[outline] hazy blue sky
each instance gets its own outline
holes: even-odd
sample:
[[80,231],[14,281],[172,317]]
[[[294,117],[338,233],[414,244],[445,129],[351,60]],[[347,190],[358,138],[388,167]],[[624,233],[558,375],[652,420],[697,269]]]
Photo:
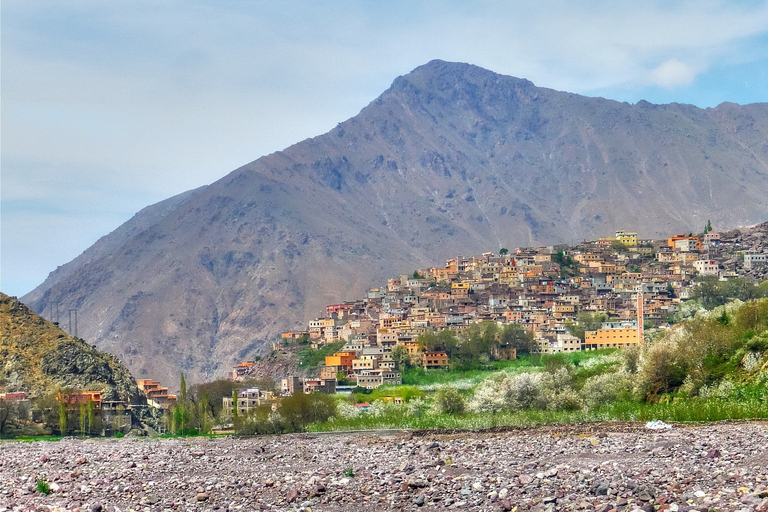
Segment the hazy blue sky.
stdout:
[[390,85],[393,79],[434,58],[473,63],[503,74],[526,78],[540,86],[626,101],[682,102],[710,108],[726,100],[741,103],[768,101],[768,2],[670,1],[540,1],[533,2],[355,1],[85,1],[3,0],[1,9],[2,65],[2,222],[0,291],[21,296],[42,282],[50,271],[72,259],[143,207],[183,191],[214,181],[242,164],[328,130],[357,113]]

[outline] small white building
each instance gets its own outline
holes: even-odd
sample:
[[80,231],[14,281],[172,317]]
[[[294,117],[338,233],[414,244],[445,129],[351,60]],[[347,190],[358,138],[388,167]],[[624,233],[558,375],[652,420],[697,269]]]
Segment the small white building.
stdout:
[[713,260],[698,260],[693,262],[693,265],[696,271],[701,275],[718,275],[719,271],[719,265],[717,261]]
[[749,269],[753,268],[754,264],[766,264],[768,261],[768,255],[764,254],[750,253],[744,253],[744,268]]

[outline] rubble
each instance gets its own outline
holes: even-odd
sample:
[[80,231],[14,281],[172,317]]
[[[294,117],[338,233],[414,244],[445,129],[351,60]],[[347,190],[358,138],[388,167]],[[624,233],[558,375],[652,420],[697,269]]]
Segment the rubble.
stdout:
[[[91,440],[67,438],[59,442],[5,442],[0,445],[0,510],[102,510],[108,512],[135,510],[272,510],[276,511],[413,510],[584,510],[754,511],[768,509],[768,424],[760,421],[689,426],[676,424],[674,429],[647,430],[644,423],[613,423],[543,427],[502,432],[454,433],[387,432],[304,434],[250,438],[206,438]],[[47,496],[35,491],[38,480],[48,482],[52,491]]]

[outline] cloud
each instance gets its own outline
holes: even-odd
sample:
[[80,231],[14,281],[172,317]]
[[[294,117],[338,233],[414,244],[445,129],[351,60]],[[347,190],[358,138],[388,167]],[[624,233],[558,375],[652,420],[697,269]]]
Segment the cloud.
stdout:
[[[731,64],[768,63],[768,4],[683,0],[668,2],[543,0],[539,2],[402,0],[384,3],[348,1],[225,2],[186,0],[120,2],[18,1],[3,2],[2,117],[3,211],[22,200],[28,218],[38,218],[39,254],[47,254],[52,268],[65,262],[54,259],[86,249],[82,238],[68,252],[51,243],[63,225],[78,226],[87,215],[90,234],[111,231],[119,220],[107,210],[111,204],[124,212],[213,181],[255,158],[324,132],[353,115],[389,86],[393,79],[434,58],[473,63],[504,74],[527,78],[540,86],[633,101],[660,87],[681,94],[674,100],[696,103],[698,77],[712,77]],[[14,228],[20,217],[5,216],[3,224],[3,272],[27,283],[28,290],[45,276],[17,264],[31,248],[11,237],[33,227]],[[723,90],[707,101],[740,100],[730,90]],[[77,213],[59,207],[63,194],[80,206]],[[36,207],[40,212],[59,211],[55,223],[49,213],[34,217]]]
[[672,88],[690,85],[693,81],[698,73],[703,70],[697,71],[694,67],[684,63],[676,59],[671,59],[666,61],[651,71],[650,76],[650,83],[656,85],[667,88]]

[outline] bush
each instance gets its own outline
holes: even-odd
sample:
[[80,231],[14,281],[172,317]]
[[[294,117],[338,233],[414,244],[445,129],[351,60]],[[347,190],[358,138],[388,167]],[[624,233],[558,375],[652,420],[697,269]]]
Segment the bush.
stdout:
[[612,402],[629,401],[632,396],[632,380],[629,374],[620,371],[620,372],[602,374],[591,377],[586,380],[581,391],[581,396],[588,407],[593,408],[597,408]]
[[36,491],[42,494],[44,494],[48,495],[50,492],[50,487],[49,485],[44,479],[38,478],[36,482]]
[[350,403],[346,401],[339,401],[336,406],[337,415],[338,417],[348,419],[357,417],[361,412],[359,408]]
[[538,407],[542,409],[555,410],[576,410],[582,407],[582,401],[578,394],[573,388],[573,372],[572,367],[565,366],[561,366],[552,371],[548,371],[542,374],[539,386],[540,393]]
[[288,432],[299,432],[304,430],[307,425],[314,422],[323,422],[336,415],[336,401],[329,395],[318,393],[306,394],[299,392],[288,397],[284,398],[278,411],[280,415],[283,429]]
[[726,379],[717,384],[714,384],[710,386],[702,386],[699,390],[699,396],[704,399],[709,399],[725,401],[735,398],[738,392],[737,386],[730,380]]
[[480,413],[523,410],[538,406],[541,401],[541,393],[540,386],[542,379],[542,374],[534,373],[523,373],[510,377],[504,372],[498,372],[482,382],[476,387],[474,395],[469,404],[470,410]]
[[406,404],[407,411],[408,415],[416,418],[420,418],[426,414],[429,410],[429,405],[423,398],[419,397],[411,400]]
[[433,404],[435,411],[439,414],[462,414],[465,410],[466,406],[464,398],[458,390],[451,386],[441,386],[434,395]]
[[652,398],[660,393],[668,391],[682,384],[686,376],[685,362],[678,361],[677,346],[674,340],[666,338],[657,342],[645,346],[641,356],[638,371],[638,378],[636,382],[636,390],[642,398]]
[[474,412],[481,413],[495,413],[510,408],[506,394],[510,377],[504,372],[498,372],[493,374],[488,378],[481,382],[475,389],[474,394],[468,405],[469,409]]
[[505,391],[507,407],[512,410],[530,409],[541,402],[541,392],[540,387],[542,374],[534,373],[522,373],[511,378],[508,383],[505,383]]
[[279,413],[272,411],[271,406],[265,404],[249,411],[244,415],[239,415],[234,420],[235,431],[239,434],[244,435],[258,435],[279,433],[283,431],[282,419]]

